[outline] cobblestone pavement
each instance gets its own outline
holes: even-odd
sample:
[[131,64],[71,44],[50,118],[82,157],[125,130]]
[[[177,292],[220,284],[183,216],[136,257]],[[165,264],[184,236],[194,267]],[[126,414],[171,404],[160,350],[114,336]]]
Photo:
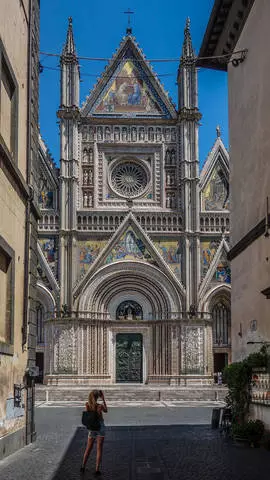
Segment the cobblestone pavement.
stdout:
[[[254,449],[236,446],[222,438],[217,430],[211,430],[210,423],[212,409],[210,406],[189,408],[183,407],[154,408],[111,408],[106,418],[107,428],[105,443],[101,479],[130,480],[237,480],[269,480],[269,469],[270,453],[263,448]],[[0,462],[0,478],[4,480],[67,480],[86,480],[94,478],[95,448],[89,460],[85,474],[80,478],[79,468],[88,433],[80,424],[81,408],[38,408],[36,422],[38,434],[38,441]],[[202,425],[193,425],[197,421]]]

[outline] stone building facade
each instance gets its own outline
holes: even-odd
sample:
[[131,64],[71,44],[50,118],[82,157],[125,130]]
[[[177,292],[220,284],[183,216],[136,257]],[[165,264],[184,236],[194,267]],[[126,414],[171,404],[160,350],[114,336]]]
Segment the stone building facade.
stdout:
[[45,320],[45,336],[39,346],[39,359],[45,352],[44,381],[49,384],[164,383],[173,385],[212,382],[214,368],[219,371],[230,358],[230,267],[226,257],[229,247],[229,158],[219,134],[201,172],[199,172],[198,131],[201,115],[198,108],[197,74],[189,24],[185,28],[184,41],[177,79],[179,103],[177,109],[165,92],[157,76],[129,31],[90,94],[80,108],[79,88],[80,84],[79,60],[75,48],[71,18],[61,60],[61,101],[58,113],[61,140],[60,171],[56,171],[42,146],[40,154],[42,173],[40,184],[40,203],[42,218],[39,225],[40,289],[39,321]]
[[34,404],[34,384],[33,369],[36,364],[36,303],[35,305],[37,266],[37,222],[39,215],[35,182],[38,177],[38,153],[39,149],[38,130],[39,28],[39,0],[17,2],[4,0],[1,4],[0,33],[0,302],[1,306],[0,319],[0,459],[35,439]]
[[[240,361],[251,353],[260,349],[263,344],[270,345],[269,301],[270,297],[270,263],[269,259],[270,247],[270,178],[268,128],[269,122],[269,89],[268,76],[270,69],[270,61],[265,51],[265,46],[269,37],[269,25],[270,5],[267,0],[248,0],[244,2],[236,0],[230,5],[225,2],[215,2],[201,50],[200,55],[209,59],[202,64],[207,67],[223,69],[228,72],[231,170],[232,226],[232,247],[229,253],[232,267],[232,361]],[[270,429],[270,411],[264,400],[264,395],[269,388],[267,382],[263,381],[260,388],[262,396],[254,407],[256,417],[262,419]],[[212,58],[221,54],[228,54],[226,62]],[[239,53],[231,55],[234,51]]]

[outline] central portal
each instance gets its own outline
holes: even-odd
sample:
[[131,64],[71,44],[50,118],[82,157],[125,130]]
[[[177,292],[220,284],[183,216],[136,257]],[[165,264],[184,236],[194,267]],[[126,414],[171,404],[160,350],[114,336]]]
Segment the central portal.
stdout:
[[116,383],[142,383],[142,334],[132,333],[120,333],[116,335]]

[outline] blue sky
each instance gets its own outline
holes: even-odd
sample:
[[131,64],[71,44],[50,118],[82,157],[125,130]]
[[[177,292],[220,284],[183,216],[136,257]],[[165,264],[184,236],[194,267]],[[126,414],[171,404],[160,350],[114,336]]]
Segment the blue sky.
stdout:
[[[73,17],[73,24],[77,53],[81,56],[110,58],[118,46],[125,33],[128,17],[123,13],[130,7],[135,13],[132,17],[133,34],[147,58],[180,58],[186,17],[190,17],[193,43],[196,53],[198,53],[213,4],[215,0],[134,0],[109,2],[108,0],[97,1],[85,0],[42,0],[41,5],[41,28],[40,49],[45,52],[60,53],[65,41],[69,15]],[[199,148],[200,164],[204,162],[216,138],[216,125],[220,125],[225,146],[228,147],[227,73],[204,69],[198,71],[199,91],[199,107],[203,116],[201,122]],[[58,165],[59,162],[59,132],[56,115],[59,104],[60,92],[59,58],[41,55],[41,60],[44,70],[40,77],[40,127],[42,136]],[[105,66],[104,62],[80,61],[81,71],[81,104],[89,93]],[[177,93],[176,78],[178,65],[175,61],[166,63],[153,63],[154,69],[175,103],[177,104]]]

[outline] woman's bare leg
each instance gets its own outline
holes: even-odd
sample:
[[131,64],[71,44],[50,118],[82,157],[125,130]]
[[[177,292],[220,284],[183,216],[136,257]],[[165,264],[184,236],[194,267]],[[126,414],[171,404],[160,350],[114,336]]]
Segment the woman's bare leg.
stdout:
[[89,456],[92,450],[94,443],[95,439],[93,438],[89,438],[88,436],[87,446],[84,454],[82,466],[85,467],[86,464]]
[[102,458],[103,445],[104,441],[104,437],[98,436],[97,439],[97,447],[96,464],[96,470],[97,472],[100,468],[100,466]]

